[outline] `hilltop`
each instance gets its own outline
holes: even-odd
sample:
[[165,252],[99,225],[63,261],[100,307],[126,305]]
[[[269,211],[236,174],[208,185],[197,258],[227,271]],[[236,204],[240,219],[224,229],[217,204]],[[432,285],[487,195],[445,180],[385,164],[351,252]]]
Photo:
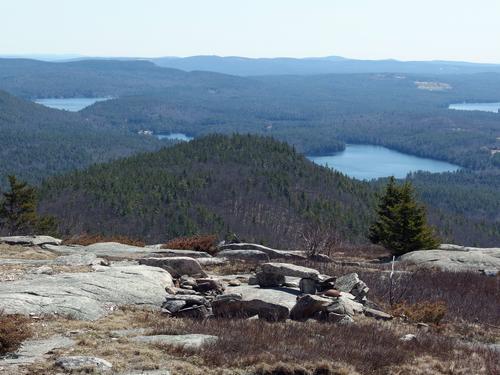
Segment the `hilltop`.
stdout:
[[321,224],[338,232],[341,237],[355,241],[363,238],[370,221],[373,194],[368,184],[352,180],[336,172],[315,165],[288,145],[265,137],[242,135],[225,136],[211,135],[191,142],[89,168],[85,170],[50,179],[42,186],[42,211],[57,215],[63,233],[101,233],[105,235],[122,234],[156,243],[180,235],[199,233],[215,233],[221,236],[234,232],[246,240],[284,246],[292,244],[298,240],[300,229],[308,224]]

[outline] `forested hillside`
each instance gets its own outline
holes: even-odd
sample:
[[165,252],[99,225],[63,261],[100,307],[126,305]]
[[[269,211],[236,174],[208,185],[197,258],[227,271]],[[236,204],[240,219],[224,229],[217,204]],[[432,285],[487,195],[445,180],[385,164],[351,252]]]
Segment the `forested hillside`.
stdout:
[[[173,237],[198,233],[216,233],[221,236],[234,232],[244,239],[261,242],[275,246],[291,246],[299,242],[300,232],[305,226],[321,224],[337,232],[344,241],[364,242],[373,213],[375,193],[382,189],[383,181],[368,184],[350,179],[328,169],[317,166],[285,144],[265,137],[242,135],[226,136],[213,135],[152,153],[139,155],[50,179],[41,187],[42,213],[55,214],[65,235],[83,233],[124,234],[151,242],[164,241]],[[418,195],[427,206],[431,223],[437,227],[439,234],[444,241],[473,245],[494,245],[500,238],[498,215],[499,192],[493,179],[498,180],[498,176],[485,175],[480,188],[476,188],[474,174],[463,172],[439,175],[417,174],[412,176]],[[468,181],[466,185],[460,186],[461,179]]]
[[40,182],[44,178],[50,175],[84,167],[97,163],[143,151],[158,149],[166,144],[149,137],[142,137],[127,131],[112,127],[101,121],[90,120],[77,113],[71,113],[47,108],[40,105],[25,101],[0,91],[0,187],[5,186],[7,174],[13,174],[32,183]]
[[42,211],[56,215],[65,234],[87,232],[109,234],[125,234],[152,242],[164,241],[175,236],[197,233],[216,233],[222,236],[234,232],[244,239],[282,246],[297,244],[300,230],[304,225],[323,223],[326,227],[333,228],[343,237],[355,241],[363,240],[371,215],[372,191],[366,183],[357,182],[325,168],[318,167],[287,145],[268,138],[240,135],[229,137],[214,135],[153,153],[140,155],[51,179],[42,187]]

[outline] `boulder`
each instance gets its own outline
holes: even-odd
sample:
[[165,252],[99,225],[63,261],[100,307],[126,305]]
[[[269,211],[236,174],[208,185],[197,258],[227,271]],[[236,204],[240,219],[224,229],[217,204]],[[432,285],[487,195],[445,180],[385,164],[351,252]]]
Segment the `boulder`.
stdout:
[[186,335],[165,335],[143,336],[139,336],[131,338],[131,340],[139,343],[156,344],[166,345],[185,349],[196,350],[201,348],[202,346],[216,343],[218,339],[218,336],[199,334],[188,334]]
[[23,245],[31,246],[54,245],[60,245],[62,242],[62,240],[49,236],[38,236],[16,236],[0,237],[0,243],[6,243],[12,245]]
[[212,256],[206,252],[190,250],[186,250],[166,249],[159,249],[154,252],[154,256],[163,257],[179,257],[202,258],[212,258]]
[[465,271],[473,271],[478,272],[484,270],[500,270],[500,248],[461,248],[454,250],[421,250],[408,253],[401,256],[398,261],[404,264],[414,265],[425,268],[437,268],[443,270],[456,272]]
[[215,317],[226,318],[240,318],[242,319],[257,316],[261,319],[271,321],[283,321],[289,318],[289,310],[287,307],[274,303],[266,302],[258,299],[244,300],[243,301],[240,295],[232,295],[228,296],[219,296],[223,298],[217,297],[212,303],[212,310]]
[[325,309],[329,313],[333,313],[341,315],[347,315],[352,317],[356,314],[363,312],[363,305],[355,301],[349,297],[344,294],[337,298]]
[[332,304],[332,300],[329,299],[307,294],[299,298],[296,304],[292,309],[290,313],[290,318],[293,320],[304,321],[310,318],[317,318],[321,312],[325,311],[326,307]]
[[213,266],[226,264],[228,261],[228,259],[219,257],[213,257],[209,258],[197,258],[198,261],[200,265],[205,266]]
[[270,274],[303,278],[307,278],[315,280],[319,280],[320,274],[317,270],[288,263],[263,263],[261,267],[262,272]]
[[83,252],[80,254],[74,254],[63,256],[58,256],[54,261],[55,264],[69,266],[88,266],[100,263],[100,261],[94,253],[89,253]]
[[162,309],[165,309],[172,314],[176,313],[187,305],[187,302],[183,300],[168,300],[168,301],[163,302]]
[[[75,345],[75,341],[67,337],[58,335],[39,340],[31,339],[24,342],[19,350],[12,356],[5,358],[0,358],[0,370],[5,365],[26,365],[43,359],[44,355],[55,349],[69,348]],[[12,372],[14,375],[16,372]]]
[[301,280],[300,278],[299,286],[301,293],[306,294],[316,294],[317,288],[317,281],[313,279],[303,278]]
[[[231,288],[231,297],[224,295],[217,296],[212,303],[213,312],[216,317],[218,312],[221,315],[227,314],[229,316],[238,316],[238,311],[244,311],[244,316],[249,317],[256,315],[260,315],[263,319],[274,320],[280,320],[287,319],[289,315],[289,311],[295,306],[297,297],[300,292],[296,290],[285,288],[264,289],[256,285],[244,284],[240,286]],[[225,298],[229,300],[236,300],[247,301],[250,303],[240,304],[235,304],[226,308],[226,310],[219,309],[216,314],[217,307],[215,301],[219,301]]]
[[297,251],[291,250],[290,251],[284,250],[278,250],[267,247],[262,245],[249,243],[235,243],[231,244],[225,244],[218,247],[219,251],[232,250],[255,250],[260,251],[267,254],[270,259],[279,259],[281,258],[293,260],[303,260],[307,258],[305,252],[301,251]]
[[210,307],[210,302],[204,297],[200,295],[175,295],[167,294],[165,298],[165,303],[169,302],[170,301],[184,301],[187,307],[198,305],[203,305],[207,307]]
[[227,259],[238,260],[250,261],[257,262],[263,261],[264,262],[269,262],[270,258],[266,253],[259,250],[223,250],[217,254],[218,257],[222,257]]
[[363,310],[365,316],[372,317],[378,320],[392,320],[393,318],[393,316],[384,312],[370,308],[366,307],[364,307]]
[[[286,280],[284,275],[272,273],[261,272],[257,272],[256,277],[256,284],[263,288],[278,287],[284,284]],[[250,284],[250,279],[249,282]]]
[[340,277],[336,279],[334,284],[337,291],[349,293],[355,296],[357,300],[364,301],[369,290],[369,289],[365,283],[359,279],[358,273],[351,273]]
[[128,266],[96,267],[96,272],[59,274],[53,275],[38,275],[35,282],[31,280],[20,280],[7,283],[0,283],[0,305],[6,314],[21,314],[28,315],[32,313],[36,315],[56,314],[82,320],[95,320],[112,311],[115,306],[128,305],[136,305],[155,308],[159,308],[164,300],[165,288],[173,288],[173,280],[169,273],[161,269],[139,265],[130,265]]
[[172,276],[176,278],[180,277],[184,275],[192,276],[207,277],[207,274],[205,273],[196,259],[187,257],[177,257],[155,258],[151,257],[149,258],[143,258],[138,260],[139,264],[145,265],[153,267],[158,267],[163,269],[169,272]]
[[112,367],[111,363],[103,359],[97,357],[85,356],[68,356],[64,357],[61,357],[56,360],[55,365],[67,371],[93,371],[104,372],[111,371]]
[[206,308],[208,307],[201,305],[197,305],[199,306],[193,306],[185,308],[184,308],[173,314],[174,316],[180,318],[201,319],[205,319],[211,316],[212,316],[212,312],[211,308]]
[[196,281],[196,285],[192,288],[196,291],[200,293],[207,294],[205,293],[219,294],[223,292],[225,288],[224,287],[220,281],[214,279],[206,278],[204,279],[197,279]]

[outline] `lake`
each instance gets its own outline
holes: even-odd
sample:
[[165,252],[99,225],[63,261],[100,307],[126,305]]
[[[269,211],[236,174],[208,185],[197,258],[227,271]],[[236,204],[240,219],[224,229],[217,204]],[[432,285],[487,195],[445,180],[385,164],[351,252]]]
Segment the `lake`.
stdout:
[[346,150],[327,156],[309,156],[308,158],[317,164],[327,166],[351,177],[362,180],[369,180],[383,177],[394,176],[397,178],[405,178],[408,173],[418,171],[425,171],[435,173],[447,172],[459,170],[459,166],[449,163],[441,161],[409,155],[380,146],[351,144],[346,146]]
[[496,102],[498,103],[458,103],[449,105],[449,109],[467,111],[481,111],[488,112],[499,113],[500,107],[500,102]]
[[170,140],[174,140],[188,142],[194,139],[194,138],[182,133],[171,133],[169,134],[157,134],[156,137],[161,140],[165,139]]
[[37,103],[51,108],[73,112],[77,112],[97,102],[109,100],[111,98],[49,98],[47,99],[38,99],[34,101]]

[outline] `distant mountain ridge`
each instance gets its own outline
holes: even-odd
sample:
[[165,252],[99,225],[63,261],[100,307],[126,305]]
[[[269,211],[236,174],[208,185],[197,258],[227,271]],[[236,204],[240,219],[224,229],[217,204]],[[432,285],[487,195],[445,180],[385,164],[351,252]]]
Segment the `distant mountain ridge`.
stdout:
[[383,60],[362,60],[350,59],[337,56],[314,58],[254,58],[207,56],[191,56],[193,57],[177,58],[164,57],[150,60],[160,66],[179,69],[187,71],[194,71],[198,70],[245,76],[264,75],[305,75],[324,74],[379,73],[432,74],[465,74],[495,72],[500,73],[500,64],[491,64],[445,61],[400,61],[391,59]]

